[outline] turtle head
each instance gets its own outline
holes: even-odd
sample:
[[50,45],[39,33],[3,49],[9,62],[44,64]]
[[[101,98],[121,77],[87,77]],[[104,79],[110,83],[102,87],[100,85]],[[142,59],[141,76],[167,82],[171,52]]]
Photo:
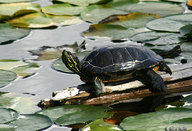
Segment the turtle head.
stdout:
[[64,50],[63,49],[62,56],[62,60],[64,64],[65,64],[68,69],[77,74],[78,74],[82,73],[80,71],[80,62],[77,56],[76,55],[71,53],[71,52]]

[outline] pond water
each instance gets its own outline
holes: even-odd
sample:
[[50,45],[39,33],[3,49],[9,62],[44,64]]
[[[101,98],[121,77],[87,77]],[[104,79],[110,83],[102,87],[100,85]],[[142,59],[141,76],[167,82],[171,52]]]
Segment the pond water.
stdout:
[[[86,48],[91,49],[97,46],[113,43],[109,41],[98,40],[94,40],[86,39],[81,36],[81,33],[89,28],[89,23],[84,22],[76,25],[66,26],[61,27],[54,29],[33,29],[30,34],[26,37],[15,41],[11,44],[1,45],[0,50],[0,59],[9,59],[26,60],[33,61],[38,56],[32,56],[29,52],[29,50],[36,50],[43,46],[53,46],[53,47],[62,45],[66,44],[81,43],[86,40]],[[24,79],[15,80],[10,84],[5,87],[1,88],[0,89],[1,92],[7,92],[16,93],[20,95],[24,94],[34,98],[36,102],[38,102],[43,99],[50,98],[52,94],[52,92],[64,89],[64,88],[71,87],[83,84],[78,75],[58,72],[52,69],[51,66],[54,60],[47,60],[45,61],[35,61],[40,67],[35,75]],[[59,127],[54,125],[50,128],[45,130],[54,131],[66,130],[71,130],[71,128],[63,127]],[[44,6],[51,5],[51,2],[44,0],[40,0],[33,3],[38,3]],[[119,105],[113,108],[119,108],[120,111],[126,110],[134,110],[130,108],[126,109],[124,105]],[[143,111],[137,111],[141,113],[145,112],[152,111],[148,109],[140,109]],[[134,104],[130,107],[138,107],[141,105]],[[171,100],[168,102],[180,99],[180,97],[176,97],[174,100]],[[159,105],[155,105],[152,103],[151,107]],[[157,98],[160,102],[160,104],[162,99]],[[128,105],[125,106],[128,107]],[[145,103],[140,103],[143,104]],[[191,60],[191,56],[190,57]]]

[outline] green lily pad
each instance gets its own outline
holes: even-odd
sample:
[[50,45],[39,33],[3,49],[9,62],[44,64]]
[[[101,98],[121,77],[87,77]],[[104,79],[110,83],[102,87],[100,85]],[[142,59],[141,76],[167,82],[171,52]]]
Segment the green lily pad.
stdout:
[[23,15],[31,13],[38,12],[40,11],[40,5],[33,3],[12,3],[8,4],[0,4],[0,21],[2,20],[6,20],[11,18],[12,17],[20,16]]
[[11,71],[3,70],[0,69],[0,87],[3,87],[7,85],[13,81],[17,78],[17,74]]
[[35,111],[36,110],[35,106],[36,108],[36,104],[35,101],[31,98],[33,97],[25,97],[17,96],[13,94],[9,93],[0,93],[0,107],[13,109],[20,113],[24,114],[25,113],[31,113]]
[[47,14],[56,15],[76,15],[80,14],[80,12],[86,7],[74,6],[73,6],[69,4],[52,4],[54,5],[47,6],[42,8],[42,11]]
[[125,130],[145,130],[149,131],[156,130],[162,130],[169,129],[173,127],[177,129],[185,127],[186,128],[189,130],[192,129],[192,124],[188,124],[191,123],[192,123],[192,111],[191,109],[179,108],[169,108],[171,109],[167,109],[161,110],[156,112],[143,114],[131,117],[128,117],[123,120],[120,125]]
[[192,14],[189,13],[189,14],[174,15],[161,18],[154,20],[151,21],[146,24],[147,28],[151,29],[152,30],[160,31],[175,32],[179,32],[180,28],[184,26],[185,25],[192,23]]
[[[107,117],[111,115],[111,113],[107,113],[106,111],[110,109],[109,107],[99,106],[95,106],[77,105],[63,105],[65,106],[60,106],[43,110],[39,112],[38,113],[38,114],[42,114],[47,116],[58,125],[66,125],[77,124],[84,123],[95,120],[101,118]],[[55,113],[56,112],[58,113]]]
[[138,33],[142,32],[146,32],[146,29],[144,28],[126,28],[122,26],[118,25],[102,24],[93,24],[92,26],[91,24],[88,30],[83,32],[82,35],[85,37],[92,39],[96,39],[98,38],[108,40],[125,40],[130,39],[128,38]]
[[16,3],[20,2],[24,2],[37,1],[35,0],[0,0],[0,3],[12,3],[16,2]]
[[81,131],[103,131],[101,130],[106,131],[123,131],[116,125],[110,124],[103,121],[103,119],[99,119],[97,120],[96,120],[90,123],[81,129]]
[[118,15],[113,15],[106,18],[99,22],[99,24],[103,24],[118,25],[128,28],[144,28],[145,24],[149,21],[153,19],[159,18],[160,16],[154,14],[142,13],[134,12],[132,12],[128,14]]
[[35,74],[35,73],[32,72],[32,73],[28,71],[35,69],[37,69],[40,67],[35,63],[25,62],[17,60],[13,60],[3,59],[1,60],[0,61],[0,69],[3,70],[9,70],[15,72],[17,75],[22,77],[23,78],[28,77]]
[[27,28],[45,28],[49,27],[54,26],[54,24],[51,19],[44,15],[45,14],[39,13],[34,13],[26,15],[20,17],[9,20],[8,23],[12,24],[13,26]]
[[99,22],[99,24],[95,24],[91,25],[90,26],[88,30],[82,33],[83,36],[94,39],[100,37],[110,40],[118,40],[129,39],[129,37],[141,32],[145,32],[148,30],[144,27],[146,23],[152,19],[158,18],[160,16],[152,14],[132,12],[132,13],[121,15],[114,15],[106,18]]
[[103,19],[108,17],[112,15],[119,14],[125,14],[129,13],[127,11],[123,11],[111,8],[111,7],[104,6],[98,5],[93,5],[86,7],[81,13],[81,18],[86,21],[94,23],[97,23]]
[[0,124],[4,124],[8,122],[10,122],[17,119],[19,115],[16,111],[12,110],[13,109],[0,108],[0,117],[1,115],[0,120]]
[[26,36],[30,33],[30,30],[28,29],[15,28],[8,24],[6,24],[2,23],[1,25],[0,23],[0,35],[1,33],[0,38],[0,44],[6,44],[18,39],[22,38]]
[[179,30],[181,35],[188,38],[190,41],[192,38],[192,24],[187,24],[189,25],[186,25],[180,28],[180,30]]
[[83,22],[78,16],[53,16],[49,15],[46,17],[50,18],[53,23],[53,27],[54,25],[59,26],[63,26],[68,25],[79,24]]
[[54,1],[58,2],[56,1],[67,3],[74,5],[84,6],[88,6],[90,4],[102,4],[110,1],[112,0],[53,0],[54,3]]
[[171,15],[176,14],[183,13],[184,9],[181,5],[171,3],[163,2],[144,2],[140,3],[130,4],[125,1],[118,4],[114,4],[112,7],[116,9],[130,12],[135,12],[150,13],[162,16]]
[[53,62],[51,68],[52,66],[52,70],[53,69],[60,72],[73,74],[73,72],[67,68],[64,64],[61,59],[58,59]]
[[15,126],[17,131],[28,131],[32,130],[31,131],[44,129],[50,127],[52,125],[52,121],[46,116],[38,114],[25,114],[27,115],[22,115],[16,120],[8,124],[11,126]]
[[131,36],[131,40],[144,43],[146,44],[157,45],[164,45],[177,44],[181,42],[180,38],[179,40],[180,34],[176,33],[171,33],[161,32],[157,32],[149,31],[151,32],[146,32],[137,34],[132,37]]
[[[54,61],[51,67],[55,70],[58,71],[66,73],[71,73],[69,74],[74,73],[72,71],[68,69],[62,61],[61,59],[58,59]],[[90,52],[88,51],[83,51],[85,52],[81,52],[75,53],[79,59],[80,61]]]
[[0,130],[3,131],[15,131],[15,127],[4,124],[0,124]]

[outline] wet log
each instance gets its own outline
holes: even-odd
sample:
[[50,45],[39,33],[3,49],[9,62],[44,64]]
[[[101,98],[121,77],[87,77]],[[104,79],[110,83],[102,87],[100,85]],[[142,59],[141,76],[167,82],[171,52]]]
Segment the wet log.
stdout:
[[153,93],[149,91],[149,90],[144,84],[137,80],[132,81],[127,83],[116,85],[107,85],[105,86],[106,92],[100,96],[96,97],[90,97],[90,95],[89,90],[93,87],[89,87],[92,85],[82,85],[75,87],[65,89],[61,91],[57,91],[53,93],[53,97],[49,99],[45,100],[42,100],[38,105],[42,108],[47,108],[53,106],[61,105],[66,104],[73,104],[94,105],[108,105],[117,103],[128,102],[133,102],[138,101],[146,97],[151,96],[164,95],[168,97],[170,96],[174,96],[183,94],[192,91],[192,63],[186,63],[188,64],[174,65],[170,66],[171,69],[173,73],[172,75],[167,74],[162,72],[158,72],[161,76],[165,82],[167,86],[168,87],[166,92]]

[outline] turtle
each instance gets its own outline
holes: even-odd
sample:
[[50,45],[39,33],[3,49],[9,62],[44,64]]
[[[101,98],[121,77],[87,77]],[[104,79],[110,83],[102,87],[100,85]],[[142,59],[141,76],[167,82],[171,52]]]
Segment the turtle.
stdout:
[[163,71],[167,73],[172,74],[171,70],[162,57],[151,50],[143,46],[122,44],[120,45],[111,45],[98,48],[93,50],[80,61],[76,55],[68,51],[63,50],[61,58],[63,62],[69,70],[80,76],[80,79],[86,83],[94,83],[94,89],[93,94],[97,96],[105,92],[104,83],[112,83],[119,82],[135,78],[138,76],[143,76],[149,84],[149,88],[151,92],[165,92],[167,87],[160,75],[155,72],[158,70]]

